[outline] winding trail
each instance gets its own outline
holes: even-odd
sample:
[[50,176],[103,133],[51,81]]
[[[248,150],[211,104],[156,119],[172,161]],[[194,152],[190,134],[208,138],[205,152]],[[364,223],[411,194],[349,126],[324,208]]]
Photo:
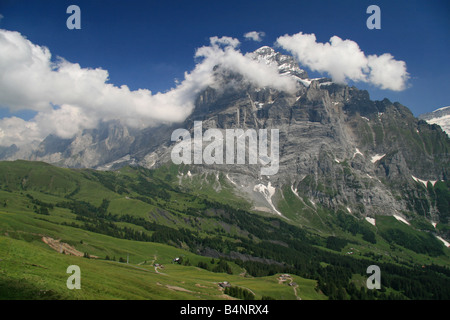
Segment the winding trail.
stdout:
[[[298,284],[294,284],[296,285],[292,286],[293,287],[294,293],[297,299],[298,300],[302,300],[301,297],[298,296],[297,288],[300,286]],[[292,285],[293,281],[293,280],[291,277],[290,284]]]

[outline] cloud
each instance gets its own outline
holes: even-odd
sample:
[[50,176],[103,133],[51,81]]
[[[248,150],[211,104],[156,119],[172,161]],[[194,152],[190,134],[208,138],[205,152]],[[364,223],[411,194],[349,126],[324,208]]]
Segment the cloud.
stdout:
[[0,105],[9,107],[13,111],[24,109],[34,110],[40,112],[51,113],[56,106],[69,105],[80,108],[91,115],[107,119],[112,115],[119,117],[125,116],[133,121],[141,120],[144,124],[147,121],[179,121],[192,110],[192,105],[184,103],[188,90],[192,89],[187,80],[163,97],[162,93],[152,94],[149,90],[143,89],[132,91],[126,86],[118,87],[108,83],[109,74],[106,70],[100,69],[81,68],[79,64],[69,62],[61,58],[52,61],[50,52],[47,48],[35,45],[16,32],[0,30],[0,83]]
[[405,90],[409,75],[406,70],[406,66],[405,62],[396,60],[388,52],[380,56],[374,55],[366,56],[364,52],[360,49],[357,43],[351,40],[343,40],[336,36],[331,37],[329,42],[325,43],[317,43],[315,34],[304,34],[301,32],[291,36],[287,35],[282,36],[277,39],[276,44],[293,54],[300,64],[309,68],[313,71],[329,74],[335,82],[344,83],[350,80],[357,82],[360,81],[370,83],[383,89],[388,89],[396,91]]
[[36,140],[40,141],[50,133],[69,139],[82,129],[93,128],[101,121],[119,119],[127,125],[138,128],[148,127],[161,123],[182,122],[194,110],[194,101],[198,94],[208,86],[220,88],[220,84],[216,83],[213,74],[213,68],[217,65],[222,65],[226,68],[244,75],[249,81],[261,86],[270,86],[282,90],[294,90],[296,85],[292,79],[280,76],[276,68],[259,63],[238,50],[239,40],[229,37],[211,37],[209,45],[197,49],[195,56],[199,61],[191,72],[185,72],[184,80],[177,83],[175,87],[164,93],[153,93],[147,89],[131,90],[125,85],[118,87],[110,83],[108,71],[100,68],[82,68],[79,64],[66,61],[62,58],[53,59],[49,49],[33,43],[17,32],[0,29],[0,107],[8,107],[11,111],[24,110],[34,110],[38,114],[28,122],[16,117],[0,119],[0,145],[9,145],[15,143],[20,146]]
[[[273,65],[267,64],[262,61],[255,60],[253,54],[242,54],[237,48],[239,44],[238,40],[227,37],[218,38],[213,36],[210,40],[210,45],[199,48],[196,52],[196,57],[205,59],[201,63],[209,69],[217,65],[219,65],[226,69],[243,75],[245,79],[258,86],[263,87],[270,87],[282,91],[294,92],[298,87],[298,83],[292,78],[280,75],[277,66]],[[224,43],[227,46],[223,47]]]
[[406,70],[406,63],[403,61],[396,61],[390,53],[386,53],[380,56],[372,55],[368,56],[368,67],[370,68],[369,81],[377,86],[381,87],[383,89],[390,89],[396,91],[401,91],[406,88],[409,75]]
[[[24,110],[33,110],[38,112],[34,118],[24,124],[16,119],[1,119],[1,130],[0,145],[5,145],[11,141],[7,136],[16,137],[15,133],[20,132],[22,138],[16,140],[19,144],[29,142],[33,139],[41,139],[51,132],[65,138],[72,136],[81,129],[94,128],[100,120],[122,119],[127,125],[135,127],[147,127],[158,123],[183,121],[193,110],[195,96],[205,85],[202,70],[194,69],[192,73],[186,73],[184,80],[167,93],[153,93],[147,89],[131,90],[126,86],[117,87],[110,83],[108,71],[98,68],[82,68],[79,64],[69,62],[61,58],[53,60],[48,48],[33,44],[19,33],[0,29],[0,107],[8,107],[11,111]],[[11,130],[11,126],[13,122],[29,130]]]
[[[218,82],[213,73],[214,67],[220,66],[227,70],[241,74],[249,82],[260,87],[270,87],[281,91],[296,92],[300,83],[293,77],[280,75],[276,64],[267,64],[255,58],[252,53],[243,54],[239,49],[240,44],[239,40],[231,37],[211,37],[209,44],[197,49],[195,53],[196,64],[193,70],[185,72],[183,81],[177,81],[175,87],[166,92],[153,93],[147,89],[131,90],[125,85],[119,87],[109,82],[109,72],[101,68],[85,68],[59,57],[53,58],[49,49],[33,43],[17,32],[0,29],[0,107],[7,107],[13,112],[20,110],[36,110],[36,116],[28,121],[15,117],[0,119],[0,145],[7,146],[14,144],[21,146],[44,139],[49,133],[64,138],[70,138],[83,129],[95,128],[100,121],[119,119],[126,125],[136,128],[144,128],[163,123],[174,123],[184,121],[194,110],[194,102],[199,93],[209,86],[218,89],[223,88],[224,84]],[[380,56],[372,55],[366,56],[355,42],[334,36],[329,43],[317,43],[315,36],[299,33],[292,36],[285,35],[277,39],[277,44],[290,52],[303,64],[316,71],[329,73],[335,81],[344,82],[348,80],[369,82],[384,89],[403,90],[408,77],[405,62],[395,60],[393,56],[387,53]],[[248,32],[248,38],[257,39],[254,34]]]
[[20,118],[16,117],[6,118],[0,119],[0,145],[7,146],[14,144],[19,146],[30,143],[35,140],[41,140],[42,136],[36,122],[32,121],[26,121]]
[[265,33],[263,32],[252,31],[244,34],[244,37],[248,40],[252,40],[257,42],[261,42],[263,37],[265,36]]

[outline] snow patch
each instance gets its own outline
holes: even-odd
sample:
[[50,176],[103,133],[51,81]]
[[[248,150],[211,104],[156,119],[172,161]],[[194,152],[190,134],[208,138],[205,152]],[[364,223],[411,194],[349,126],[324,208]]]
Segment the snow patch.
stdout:
[[364,157],[364,156],[360,151],[358,148],[355,148],[356,151],[355,152],[353,155],[352,159],[358,154],[359,154]]
[[450,108],[450,106],[445,106],[447,107],[443,107],[435,110],[434,112],[438,111],[442,111],[448,108]]
[[433,186],[434,188],[434,186],[437,181],[438,180],[428,180],[428,181],[420,179],[414,176],[412,176],[413,180],[417,182],[423,183],[426,188],[429,181]]
[[370,120],[366,117],[363,116],[362,118],[367,121],[369,122]]
[[436,236],[437,238],[438,239],[443,242],[446,247],[450,247],[450,243],[445,240],[441,237],[440,236]]
[[340,163],[340,161],[336,158],[334,159],[336,163]]
[[386,154],[381,155],[377,154],[373,156],[372,155],[371,162],[374,163],[378,161],[383,158]]
[[299,81],[304,85],[307,87],[309,87],[311,83],[311,81],[306,79],[300,79],[299,77],[298,81]]
[[282,213],[278,211],[275,207],[272,202],[272,197],[275,193],[276,192],[276,188],[274,186],[273,188],[271,184],[270,181],[266,187],[264,184],[261,184],[255,185],[253,190],[261,193],[265,198],[272,208],[278,215],[282,216]]
[[299,199],[300,197],[298,193],[297,188],[294,188],[292,184],[291,186],[291,190]]
[[365,217],[366,221],[367,221],[373,225],[375,226],[376,224],[376,220],[373,218],[369,217]]
[[351,209],[348,207],[346,208],[349,213],[352,213]]
[[226,177],[232,184],[237,186],[237,184],[230,178],[228,174],[226,174]]
[[408,225],[410,225],[410,223],[402,217],[398,215],[394,215],[396,214],[392,215],[399,221],[400,221]]

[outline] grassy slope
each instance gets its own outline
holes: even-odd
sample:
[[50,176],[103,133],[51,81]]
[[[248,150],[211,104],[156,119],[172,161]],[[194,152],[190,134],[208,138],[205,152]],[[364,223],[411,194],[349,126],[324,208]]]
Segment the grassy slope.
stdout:
[[[210,263],[210,258],[198,256],[186,251],[162,244],[117,239],[68,227],[67,230],[53,230],[53,237],[60,233],[72,243],[77,239],[83,239],[83,244],[77,243],[76,248],[81,251],[85,250],[102,257],[106,254],[116,258],[129,256],[129,264],[99,259],[89,259],[62,254],[52,249],[40,240],[40,235],[28,232],[2,231],[0,238],[0,299],[227,299],[218,286],[218,282],[228,281],[234,285],[250,288],[259,300],[264,294],[279,299],[295,299],[293,288],[278,284],[275,276],[260,278],[245,277],[236,272],[232,275],[211,272],[192,266],[183,266],[171,263],[174,257],[183,257],[195,264],[199,261]],[[300,285],[301,299],[319,299],[326,298],[315,291],[315,281],[303,279],[297,276],[296,280]],[[81,270],[81,290],[68,290],[65,284],[69,276],[66,272],[68,265],[78,265]],[[1,212],[0,217],[1,224],[7,219],[10,225],[19,227],[22,222],[15,219],[16,214],[8,214]],[[45,230],[46,224],[38,220],[33,231]],[[159,269],[160,275],[154,271],[153,263],[164,264],[164,269]],[[240,267],[233,266],[235,272]],[[34,220],[31,216],[27,220]]]
[[[209,272],[194,266],[201,261],[210,264],[211,258],[199,256],[187,251],[163,244],[119,239],[60,224],[75,221],[75,215],[68,209],[55,207],[48,216],[33,213],[33,204],[27,195],[44,202],[55,203],[67,200],[65,196],[70,195],[78,200],[88,201],[98,206],[104,198],[110,200],[110,212],[117,214],[127,213],[144,218],[155,206],[117,194],[96,181],[89,171],[79,171],[56,168],[40,163],[30,163],[18,161],[13,164],[9,163],[0,163],[1,181],[0,206],[0,298],[5,299],[227,299],[216,283],[223,281],[229,281],[234,285],[246,287],[253,291],[258,299],[267,295],[277,299],[296,299],[293,288],[284,284],[278,284],[276,276],[257,278],[240,275],[243,270],[230,262],[234,275]],[[79,251],[100,257],[102,259],[89,259],[62,254],[52,249],[40,239],[45,235],[72,245]],[[296,282],[300,285],[298,289],[301,299],[320,299],[327,298],[315,291],[316,281],[295,277]],[[66,280],[70,275],[66,273],[67,266],[74,264],[80,266],[82,290],[69,290],[66,286]],[[182,257],[189,260],[193,266],[185,266],[172,264],[173,257]],[[129,264],[103,260],[106,255],[117,260],[129,257]],[[165,274],[157,274],[153,266],[155,262],[163,264],[165,268],[159,270]],[[126,174],[132,176],[136,173],[131,171]],[[140,226],[128,225],[139,230]]]
[[[177,191],[177,174],[182,171],[185,179],[191,179],[191,185],[198,194],[218,202],[241,206],[243,200],[235,196],[223,177],[193,175],[192,179],[187,177],[187,168],[166,167],[154,172],[144,169],[126,168],[116,172],[99,173],[91,170],[72,170],[53,167],[43,163],[18,161],[12,163],[0,162],[0,277],[0,298],[121,299],[224,299],[216,284],[223,280],[248,288],[256,293],[257,298],[269,296],[279,299],[295,299],[294,290],[286,284],[279,284],[275,276],[260,278],[250,278],[238,275],[244,270],[232,263],[233,275],[214,273],[194,267],[200,261],[209,263],[211,259],[163,244],[119,239],[60,224],[75,222],[76,215],[66,208],[54,207],[49,216],[33,213],[33,204],[29,196],[53,204],[71,199],[86,201],[98,206],[107,198],[110,202],[108,212],[119,215],[128,214],[133,216],[152,220],[171,227],[181,227],[199,230],[201,234],[208,235],[221,224],[216,221],[200,215],[192,225],[191,217],[183,212],[188,208],[202,208],[199,197]],[[360,222],[376,234],[376,245],[363,241],[360,234],[354,235],[337,227],[334,216],[305,199],[300,199],[288,188],[284,188],[278,208],[293,221],[326,238],[331,235],[346,239],[349,243],[339,251],[343,254],[351,251],[356,260],[368,257],[377,257],[385,262],[398,262],[449,265],[449,253],[433,257],[417,253],[386,241],[381,235],[384,231],[394,228],[412,236],[419,236],[419,232],[390,217],[377,217],[377,223],[375,227],[364,221]],[[111,261],[98,260],[62,255],[54,251],[40,240],[43,234],[70,244],[80,251],[103,258],[107,255],[116,259],[129,257],[130,264],[126,265]],[[137,199],[147,187],[135,188],[135,183],[143,176],[157,188],[168,190],[173,197],[169,199],[148,195],[149,203]],[[81,266],[83,290],[73,291],[66,289],[65,282],[68,276],[64,271],[71,263]],[[295,280],[300,286],[297,290],[302,299],[321,299],[326,297],[316,292],[316,282],[295,276]],[[193,266],[171,265],[172,258],[182,256],[189,259]],[[156,255],[156,262],[166,265],[165,275],[157,274],[151,265]],[[115,224],[151,234],[139,226],[123,222]],[[238,227],[232,226],[230,234],[239,234]],[[120,192],[117,186],[125,186],[127,193]],[[216,193],[217,182],[220,182],[221,191]],[[169,216],[165,210],[175,213]]]

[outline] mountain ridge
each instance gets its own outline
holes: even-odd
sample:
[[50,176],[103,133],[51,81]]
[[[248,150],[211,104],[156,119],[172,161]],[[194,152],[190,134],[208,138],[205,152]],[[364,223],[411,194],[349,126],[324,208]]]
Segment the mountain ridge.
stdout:
[[[377,215],[397,215],[407,219],[415,215],[423,216],[433,223],[448,223],[448,204],[441,205],[436,194],[420,181],[431,182],[448,185],[450,141],[440,128],[417,119],[407,107],[387,99],[380,101],[371,101],[368,91],[333,82],[328,78],[309,79],[306,72],[300,69],[293,58],[283,55],[268,47],[262,47],[253,53],[253,58],[263,63],[277,65],[280,73],[297,80],[298,90],[293,93],[256,85],[239,74],[223,68],[219,65],[214,67],[215,88],[209,87],[198,95],[193,113],[182,123],[137,130],[127,128],[118,120],[102,123],[97,129],[85,130],[72,139],[61,139],[54,136],[47,137],[27,159],[47,162],[62,166],[77,168],[92,168],[100,170],[113,170],[126,165],[136,165],[148,168],[155,168],[171,161],[170,153],[175,143],[170,140],[171,133],[178,128],[184,128],[193,133],[193,121],[202,121],[203,130],[216,129],[223,131],[230,128],[253,129],[278,129],[280,133],[280,154],[279,173],[271,177],[259,175],[260,166],[242,165],[204,165],[192,167],[190,175],[203,172],[223,172],[239,193],[246,195],[258,207],[278,215],[284,198],[283,189],[295,190],[299,199],[323,206],[334,211],[343,210],[357,216],[373,218]],[[5,159],[13,159],[14,147],[2,151]]]

